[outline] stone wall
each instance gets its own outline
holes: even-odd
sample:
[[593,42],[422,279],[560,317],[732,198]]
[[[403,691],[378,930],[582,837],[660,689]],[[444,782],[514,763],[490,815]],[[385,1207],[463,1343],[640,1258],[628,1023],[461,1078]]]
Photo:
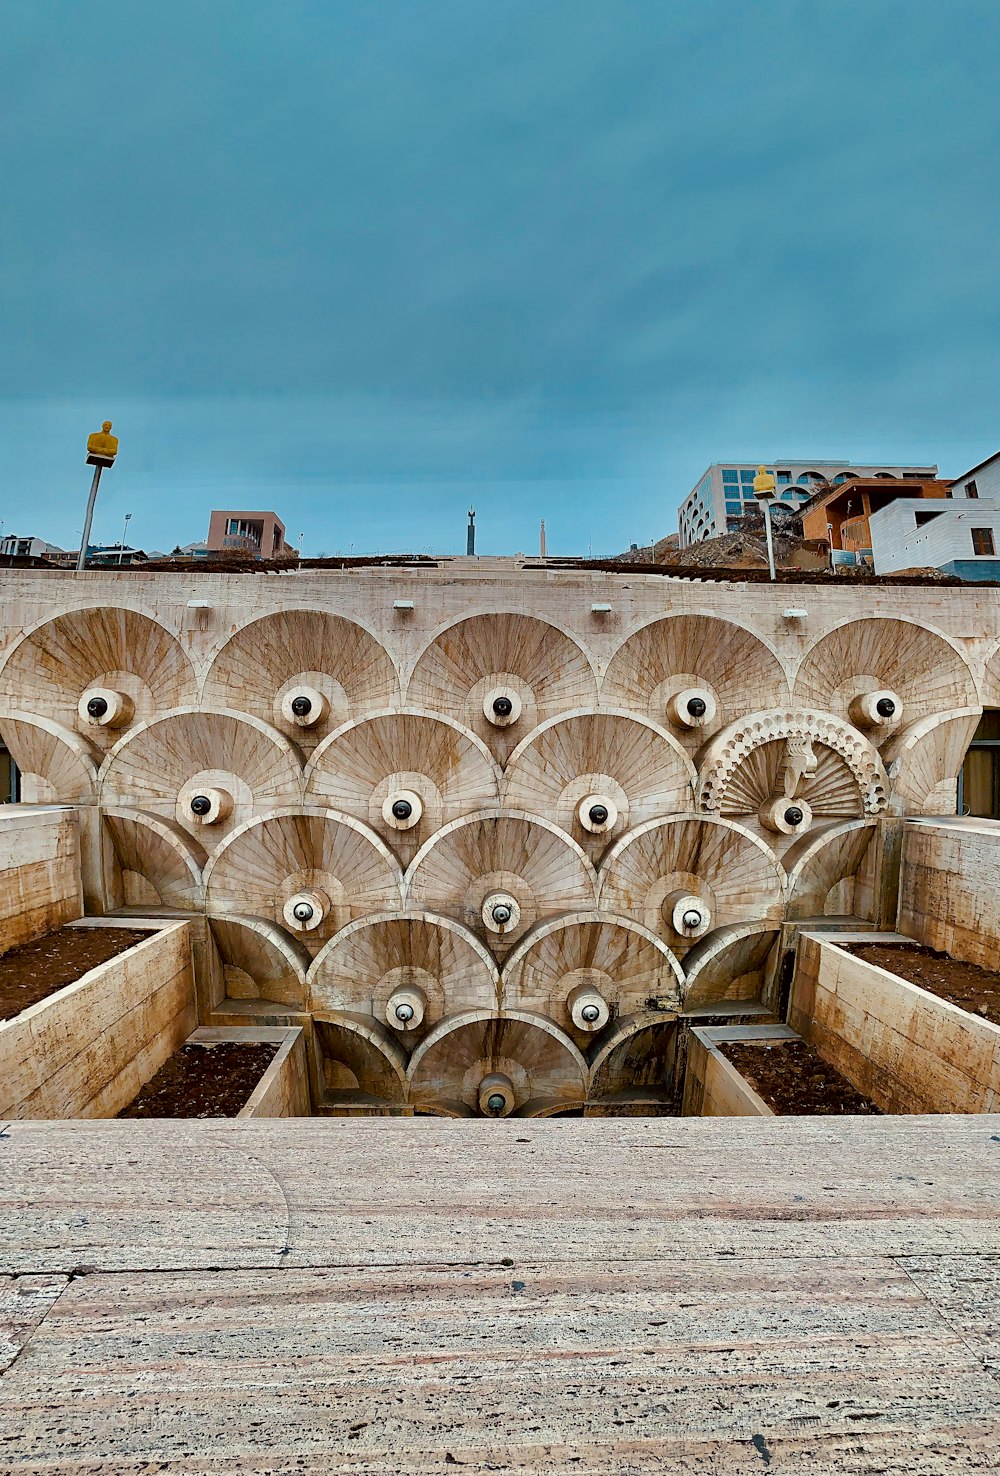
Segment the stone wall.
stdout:
[[1000,1110],[1000,1027],[944,1001],[901,978],[846,952],[819,934],[801,933],[787,1022],[858,1089],[886,1113],[982,1113]]
[[189,924],[176,921],[11,1019],[0,1023],[0,1116],[16,1118],[112,1117],[128,1103],[197,1025]]
[[995,970],[1000,962],[1000,823],[968,819],[951,821],[910,823],[905,826],[901,869],[898,929],[928,946],[974,964]]
[[83,910],[77,817],[71,809],[0,805],[0,953],[39,936],[81,916]]

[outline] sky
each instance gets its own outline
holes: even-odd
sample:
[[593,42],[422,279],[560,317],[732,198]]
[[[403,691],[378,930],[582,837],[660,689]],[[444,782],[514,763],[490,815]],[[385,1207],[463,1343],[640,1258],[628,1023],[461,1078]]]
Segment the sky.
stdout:
[[305,553],[464,552],[466,509],[476,506],[481,553],[535,552],[544,517],[550,552],[600,555],[675,532],[677,507],[711,461],[805,458],[936,463],[953,476],[1000,448],[1000,92],[1000,4],[995,0],[250,0],[0,0],[5,65],[0,113],[0,426],[6,462],[0,508],[4,529],[74,547],[89,486],[84,438],[110,417],[122,449],[101,487],[93,538],[116,541],[129,511],[131,543],[164,550],[205,537],[211,507],[275,509]]

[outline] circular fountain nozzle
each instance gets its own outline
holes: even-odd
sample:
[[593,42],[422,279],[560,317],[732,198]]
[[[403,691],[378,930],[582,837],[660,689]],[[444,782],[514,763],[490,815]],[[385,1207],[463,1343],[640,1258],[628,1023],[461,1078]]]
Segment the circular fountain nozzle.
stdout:
[[91,727],[119,728],[130,724],[134,714],[134,705],[131,698],[124,693],[100,687],[90,687],[79,698],[77,708],[78,716],[82,724]]
[[505,1073],[493,1072],[484,1076],[480,1084],[478,1095],[479,1110],[483,1115],[499,1118],[508,1115],[516,1104],[513,1082]]
[[485,926],[492,932],[499,934],[509,933],[520,921],[521,911],[519,905],[514,897],[505,893],[493,893],[483,901],[481,915]]
[[401,1024],[405,1025],[412,1021],[414,1013],[413,1006],[408,1003],[404,1002],[398,1004],[393,1012],[396,1020]]
[[611,797],[603,794],[592,793],[586,796],[577,806],[577,817],[583,828],[593,834],[603,834],[613,829],[618,820],[618,809]]
[[593,983],[583,982],[571,990],[567,998],[567,1004],[573,1024],[577,1029],[591,1033],[601,1030],[609,1021],[611,1012],[608,1004],[600,990]]
[[662,905],[662,912],[665,920],[670,928],[681,937],[691,939],[703,936],[712,926],[712,912],[708,901],[699,895],[678,891],[667,896]]
[[868,729],[883,727],[901,721],[903,710],[903,703],[896,692],[886,689],[876,691],[859,693],[850,703],[849,710],[852,721],[859,727]]
[[504,727],[513,724],[520,718],[522,710],[521,700],[516,691],[509,687],[498,686],[487,692],[483,700],[483,713],[487,720],[494,726]]
[[688,730],[707,726],[715,719],[717,712],[717,704],[714,696],[708,688],[695,687],[684,689],[673,694],[667,702],[667,715],[672,725]]
[[388,795],[382,803],[381,811],[383,819],[390,828],[399,831],[404,831],[412,828],[418,824],[423,814],[423,805],[419,795],[409,790],[396,790]]
[[212,826],[220,823],[229,817],[233,809],[233,797],[227,790],[205,783],[205,777],[193,780],[179,793],[178,800],[177,818],[183,822],[193,821],[200,826]]
[[302,728],[311,727],[321,722],[329,713],[329,701],[319,690],[309,685],[298,683],[285,692],[276,706],[280,711],[280,717],[287,724]]
[[812,810],[807,801],[799,796],[793,802],[786,796],[780,796],[765,802],[758,813],[761,824],[768,830],[779,835],[800,835],[808,830],[812,822]]
[[320,891],[304,891],[295,893],[283,904],[282,915],[285,923],[295,931],[304,932],[313,930],[322,923],[330,908],[329,899]]
[[413,1031],[422,1024],[425,1016],[427,1000],[423,990],[413,984],[394,990],[385,1004],[385,1018],[392,1029],[403,1031]]

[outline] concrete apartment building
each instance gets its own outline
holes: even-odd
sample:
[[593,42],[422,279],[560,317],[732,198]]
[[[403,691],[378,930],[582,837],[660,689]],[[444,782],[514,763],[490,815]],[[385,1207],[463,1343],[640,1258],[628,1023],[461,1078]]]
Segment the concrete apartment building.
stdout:
[[803,534],[807,539],[828,541],[835,563],[852,563],[871,559],[871,535],[869,520],[873,513],[897,500],[951,499],[952,493],[951,482],[940,479],[922,481],[859,477],[849,479],[816,496],[800,506]]
[[[760,463],[712,463],[679,508],[679,547],[684,548],[708,538],[732,531],[736,521],[753,502],[753,480]],[[778,459],[767,463],[767,470],[775,476],[780,503],[794,512],[827,483],[840,484],[857,477],[925,481],[937,478],[937,466],[897,466],[857,465],[844,461]]]
[[967,580],[1000,580],[1000,498],[950,500],[930,505],[922,499],[901,498],[872,513],[870,520],[870,555],[876,573],[883,574],[911,568],[937,568]]

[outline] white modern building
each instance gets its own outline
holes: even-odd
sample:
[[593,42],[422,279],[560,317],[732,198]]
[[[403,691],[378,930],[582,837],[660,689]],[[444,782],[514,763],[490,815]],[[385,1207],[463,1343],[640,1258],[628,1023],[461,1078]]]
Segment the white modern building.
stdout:
[[10,534],[0,539],[0,557],[23,557],[50,558],[60,555],[65,551],[35,536],[23,536]]
[[899,498],[868,516],[875,573],[884,574],[908,568],[936,568],[968,580],[1000,581],[1000,452],[953,480],[950,499]]
[[806,460],[783,458],[764,463],[713,463],[704,474],[679,508],[679,547],[683,548],[731,530],[736,521],[753,502],[753,481],[759,465],[764,464],[775,478],[780,503],[793,512],[823,485],[842,483],[856,477],[872,477],[922,481],[937,478],[937,466],[885,466],[857,465],[846,461]]

